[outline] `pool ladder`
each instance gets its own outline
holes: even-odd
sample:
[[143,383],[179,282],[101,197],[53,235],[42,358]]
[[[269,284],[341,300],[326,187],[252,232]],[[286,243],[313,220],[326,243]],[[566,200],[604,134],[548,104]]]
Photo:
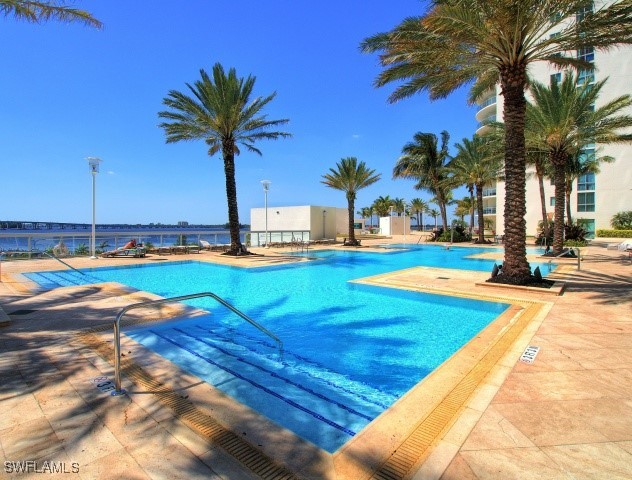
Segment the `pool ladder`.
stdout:
[[113,397],[126,394],[125,390],[121,388],[121,376],[120,359],[121,355],[120,348],[120,322],[125,313],[133,309],[162,304],[204,297],[210,297],[227,308],[271,338],[276,342],[281,356],[283,353],[283,343],[278,337],[261,325],[212,292],[204,292],[200,293],[192,294],[187,295],[142,302],[126,306],[118,314],[114,322],[115,371],[115,389],[112,393]]

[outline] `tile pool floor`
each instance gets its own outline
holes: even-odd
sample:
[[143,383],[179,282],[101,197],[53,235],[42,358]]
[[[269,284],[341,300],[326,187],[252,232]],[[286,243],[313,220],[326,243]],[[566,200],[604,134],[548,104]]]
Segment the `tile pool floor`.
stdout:
[[[553,275],[568,282],[563,296],[544,296],[537,293],[476,286],[487,274],[418,268],[372,279],[395,287],[512,299],[517,304],[539,304],[544,305],[491,368],[428,448],[415,444],[400,447],[414,432],[403,406],[392,413],[393,422],[378,424],[345,452],[348,462],[288,442],[285,432],[264,429],[258,433],[252,427],[261,421],[245,409],[221,420],[232,424],[232,431],[274,458],[288,457],[287,469],[314,478],[355,478],[362,466],[384,466],[379,443],[390,434],[395,450],[424,450],[407,474],[408,478],[476,479],[533,476],[543,478],[631,478],[632,464],[632,265],[618,253],[594,245],[583,252],[584,260],[580,272],[572,262]],[[126,385],[132,392],[129,397],[111,398],[97,389],[94,379],[112,376],[112,366],[94,350],[77,341],[76,330],[109,322],[123,306],[148,296],[141,292],[130,292],[113,284],[87,287],[72,287],[33,295],[21,281],[20,271],[53,269],[49,261],[2,263],[0,304],[9,317],[0,319],[0,437],[3,475],[9,478],[39,478],[40,474],[15,475],[5,469],[19,461],[33,460],[32,468],[45,468],[47,460],[70,470],[77,464],[79,478],[258,478],[224,449],[205,441],[141,382]],[[172,376],[174,372],[146,357],[143,366],[179,396],[203,402],[201,388],[192,378]],[[418,405],[445,386],[445,378],[407,397]],[[533,365],[517,360],[527,344],[541,347]],[[266,257],[248,259],[253,265],[284,260],[274,252],[266,252]],[[467,374],[467,364],[460,363],[445,375]],[[73,266],[95,266],[90,259],[72,259]],[[202,254],[195,259],[229,261],[214,254]],[[216,398],[211,408],[220,408],[228,399]],[[129,260],[115,259],[106,262],[120,264]]]

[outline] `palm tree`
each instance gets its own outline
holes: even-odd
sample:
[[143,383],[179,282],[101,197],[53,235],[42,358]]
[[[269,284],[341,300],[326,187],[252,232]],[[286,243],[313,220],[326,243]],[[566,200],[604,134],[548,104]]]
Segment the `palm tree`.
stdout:
[[[428,214],[434,219],[435,223],[435,230],[439,229],[438,228],[437,218],[440,216],[440,212],[436,209],[430,209],[429,211],[428,209]],[[445,227],[444,230],[445,231],[446,231]]]
[[419,230],[423,230],[423,214],[427,212],[429,206],[428,202],[427,202],[420,198],[415,198],[411,200],[411,211],[417,215],[417,225]]
[[348,205],[348,245],[357,245],[358,243],[355,238],[354,225],[354,216],[355,202],[357,191],[371,185],[379,180],[381,175],[375,173],[375,170],[369,169],[364,162],[358,162],[357,158],[353,157],[342,158],[336,165],[336,169],[329,168],[330,172],[324,175],[321,182],[331,188],[337,189],[345,192]]
[[632,98],[628,95],[621,96],[598,108],[594,105],[606,80],[590,84],[578,85],[574,75],[566,74],[560,84],[554,78],[549,86],[533,81],[530,87],[534,102],[528,105],[526,110],[527,126],[527,137],[530,145],[546,153],[552,166],[555,189],[555,214],[553,244],[553,255],[561,254],[563,248],[566,177],[567,164],[588,144],[599,143],[632,142],[632,134],[618,134],[617,130],[632,127],[632,116],[619,113],[632,105]]
[[371,220],[373,210],[372,207],[363,207],[357,213],[364,219],[369,219]]
[[535,174],[538,180],[539,191],[541,204],[542,225],[544,238],[549,238],[549,223],[546,208],[546,197],[544,185],[544,178],[549,176],[550,165],[548,165],[546,152],[541,151],[537,149],[532,149],[527,146],[526,155],[526,163],[529,165],[533,165],[535,169]]
[[235,156],[240,154],[238,144],[242,145],[249,151],[262,155],[254,145],[257,140],[291,137],[289,133],[269,130],[272,128],[287,123],[288,119],[276,120],[268,120],[266,115],[262,113],[263,108],[276,97],[276,93],[263,97],[251,98],[256,78],[250,75],[246,79],[237,77],[235,69],[231,67],[227,76],[220,62],[213,65],[212,78],[202,69],[200,70],[201,80],[197,80],[193,85],[186,84],[193,97],[172,89],[162,101],[170,110],[158,112],[159,117],[168,120],[159,125],[165,130],[167,143],[196,140],[204,140],[208,147],[209,157],[221,151],[223,159],[228,210],[228,215],[231,244],[229,254],[238,255],[242,252],[237,202],[237,193],[235,177]]
[[594,152],[587,154],[580,152],[570,157],[567,163],[565,175],[566,179],[565,192],[565,200],[567,224],[572,225],[571,206],[571,198],[573,182],[582,176],[588,174],[598,174],[600,171],[600,163],[610,163],[614,161],[614,157],[604,156],[597,157]]
[[592,68],[590,63],[575,57],[571,52],[588,45],[603,50],[632,42],[632,0],[605,2],[602,8],[575,16],[576,12],[586,9],[587,0],[462,0],[456,1],[434,0],[423,16],[406,19],[390,32],[377,34],[364,40],[360,47],[366,52],[381,52],[380,61],[384,68],[374,83],[380,87],[392,82],[402,82],[390,96],[391,103],[427,90],[431,99],[444,98],[463,85],[473,84],[470,98],[475,99],[499,83],[504,100],[505,143],[504,162],[506,193],[504,208],[505,246],[502,281],[527,285],[532,279],[526,255],[526,174],[524,129],[526,105],[525,90],[528,83],[527,67],[536,62],[545,62],[561,67]]
[[394,210],[397,215],[398,216],[405,215],[407,207],[404,199],[397,197],[393,199],[393,204]]
[[475,188],[479,232],[478,243],[484,243],[484,225],[483,192],[484,186],[496,180],[500,174],[502,167],[502,151],[499,145],[495,142],[493,137],[488,138],[474,135],[471,140],[464,138],[460,144],[456,144],[457,153],[449,165],[450,171],[453,175],[451,179],[456,185],[471,185]]
[[469,225],[470,235],[472,234],[474,222],[474,213],[477,203],[473,193],[473,185],[470,191],[470,196],[464,197],[460,200],[457,200],[456,204],[455,215],[460,217],[461,222],[464,222],[465,215],[470,215],[470,220]]
[[444,130],[441,134],[441,143],[439,147],[437,136],[431,133],[416,132],[412,142],[407,143],[402,149],[403,154],[398,160],[393,170],[393,178],[411,179],[416,181],[415,189],[428,191],[435,196],[440,212],[444,229],[447,229],[447,220],[446,199],[450,188],[445,183],[448,173],[446,168],[449,159],[448,150],[449,133]]
[[393,204],[393,200],[388,195],[384,196],[381,196],[376,199],[373,204],[372,207],[374,211],[378,217],[386,217],[389,213],[390,208]]
[[88,12],[67,6],[67,2],[57,0],[43,2],[39,1],[17,0],[0,0],[0,15],[4,15],[5,17],[12,16],[17,20],[22,20],[33,23],[43,23],[50,20],[55,20],[63,22],[79,22],[91,27],[102,28],[102,23],[96,19]]

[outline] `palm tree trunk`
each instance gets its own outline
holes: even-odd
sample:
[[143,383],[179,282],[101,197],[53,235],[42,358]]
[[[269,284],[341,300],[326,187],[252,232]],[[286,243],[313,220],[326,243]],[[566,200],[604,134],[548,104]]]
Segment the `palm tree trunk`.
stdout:
[[347,196],[348,204],[348,230],[349,244],[355,245],[356,241],[355,239],[354,218],[354,203],[355,197],[348,194]]
[[240,225],[238,216],[237,195],[235,176],[234,151],[234,146],[230,144],[225,144],[222,149],[224,164],[226,191],[228,206],[229,227],[231,243],[230,254],[237,255],[241,253],[240,230]]
[[447,210],[445,201],[441,200],[439,203],[439,207],[443,225],[444,232],[448,230],[447,211]]
[[[474,207],[475,203],[474,198],[474,192],[472,188],[469,188],[470,198],[471,202],[470,213],[471,213],[470,220],[470,229],[469,227],[470,233],[470,238],[472,237],[475,218]],[[477,212],[480,216],[482,210]],[[481,203],[481,210],[482,208],[482,201]]]
[[524,91],[527,77],[525,65],[518,65],[511,68],[501,67],[501,85],[504,98],[505,146],[504,164],[505,168],[506,193],[504,206],[505,242],[505,254],[503,268],[503,276],[513,283],[526,284],[530,280],[531,272],[526,255],[526,173],[525,124],[526,102]]
[[541,205],[542,219],[544,238],[547,239],[549,238],[549,230],[548,219],[546,209],[546,199],[544,186],[543,175],[537,174],[539,186]]
[[565,169],[566,159],[565,155],[558,152],[553,152],[550,159],[554,169],[555,203],[554,236],[553,237],[553,254],[556,255],[562,254],[564,238],[564,222],[565,200],[565,192],[566,188],[565,181]]
[[484,223],[483,200],[483,187],[476,184],[476,198],[478,218],[478,225],[479,229],[478,238],[478,243],[485,243],[484,232]]

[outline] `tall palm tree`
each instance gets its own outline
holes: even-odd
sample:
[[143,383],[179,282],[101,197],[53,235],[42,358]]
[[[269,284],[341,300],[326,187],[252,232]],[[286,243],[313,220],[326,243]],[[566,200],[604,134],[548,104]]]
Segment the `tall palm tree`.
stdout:
[[385,196],[381,196],[376,199],[373,204],[372,207],[374,211],[378,217],[386,217],[389,213],[390,208],[393,204],[393,201],[388,194]]
[[617,130],[632,127],[632,116],[620,113],[632,105],[632,97],[628,95],[621,96],[596,109],[595,103],[606,81],[578,86],[574,74],[566,74],[560,84],[554,78],[549,86],[533,81],[530,87],[534,102],[529,104],[526,111],[528,143],[536,148],[547,153],[548,159],[552,166],[555,189],[555,215],[552,254],[560,254],[563,248],[566,177],[567,164],[588,144],[599,143],[632,142],[632,134],[619,134]]
[[407,143],[402,149],[402,155],[397,161],[393,171],[393,178],[411,179],[416,181],[415,189],[428,191],[435,196],[440,212],[444,229],[447,229],[447,196],[450,188],[444,183],[448,175],[447,164],[449,160],[448,150],[449,134],[444,130],[441,134],[441,145],[439,145],[437,136],[431,133],[416,132],[412,142]]
[[381,52],[380,61],[384,68],[374,83],[379,87],[394,82],[402,82],[390,96],[391,103],[427,90],[431,99],[444,98],[463,85],[473,84],[470,96],[475,99],[499,83],[504,100],[505,143],[504,162],[506,193],[504,208],[505,216],[505,254],[502,279],[511,283],[526,284],[533,281],[526,255],[526,174],[524,129],[526,105],[525,90],[528,83],[527,69],[532,63],[540,61],[563,67],[592,68],[590,63],[575,57],[571,52],[587,45],[603,50],[632,42],[632,0],[605,2],[602,8],[579,16],[574,15],[586,6],[586,0],[432,0],[426,13],[420,17],[408,18],[390,32],[377,34],[364,40],[360,47],[366,52]]
[[192,96],[173,90],[162,100],[169,110],[159,112],[159,117],[167,120],[159,125],[165,130],[167,143],[196,140],[204,140],[208,147],[208,155],[212,156],[221,151],[223,159],[231,246],[229,254],[238,255],[242,252],[237,202],[237,193],[235,177],[235,156],[240,154],[239,144],[244,146],[248,151],[261,155],[261,151],[254,146],[255,141],[266,139],[274,140],[292,136],[288,133],[270,129],[288,123],[288,119],[268,120],[266,115],[262,113],[264,107],[275,98],[276,93],[263,97],[251,98],[256,78],[250,75],[245,79],[238,77],[234,68],[230,69],[227,75],[220,63],[216,63],[212,70],[212,79],[202,68],[200,72],[201,78],[192,85],[186,84]]
[[12,16],[17,20],[22,20],[33,23],[43,23],[50,20],[55,20],[63,22],[79,22],[91,27],[102,28],[102,23],[96,19],[88,12],[68,6],[68,2],[59,0],[42,2],[43,1],[13,0],[0,0],[0,14],[6,17]]
[[449,169],[452,174],[451,180],[458,185],[472,185],[475,189],[479,231],[478,242],[485,243],[484,232],[483,188],[498,178],[502,168],[502,150],[492,137],[488,138],[474,135],[471,140],[466,138],[456,145],[457,153],[450,162]]
[[353,157],[342,158],[336,165],[336,169],[330,168],[328,173],[324,175],[321,182],[331,188],[337,189],[345,192],[348,205],[348,245],[357,245],[358,243],[355,238],[354,225],[354,213],[357,191],[371,185],[380,179],[381,174],[376,174],[374,170],[368,168],[364,162],[358,162],[357,158]]
[[426,201],[420,198],[413,198],[410,203],[411,207],[411,211],[417,215],[417,225],[419,230],[423,230],[423,214],[427,212],[429,205]]

